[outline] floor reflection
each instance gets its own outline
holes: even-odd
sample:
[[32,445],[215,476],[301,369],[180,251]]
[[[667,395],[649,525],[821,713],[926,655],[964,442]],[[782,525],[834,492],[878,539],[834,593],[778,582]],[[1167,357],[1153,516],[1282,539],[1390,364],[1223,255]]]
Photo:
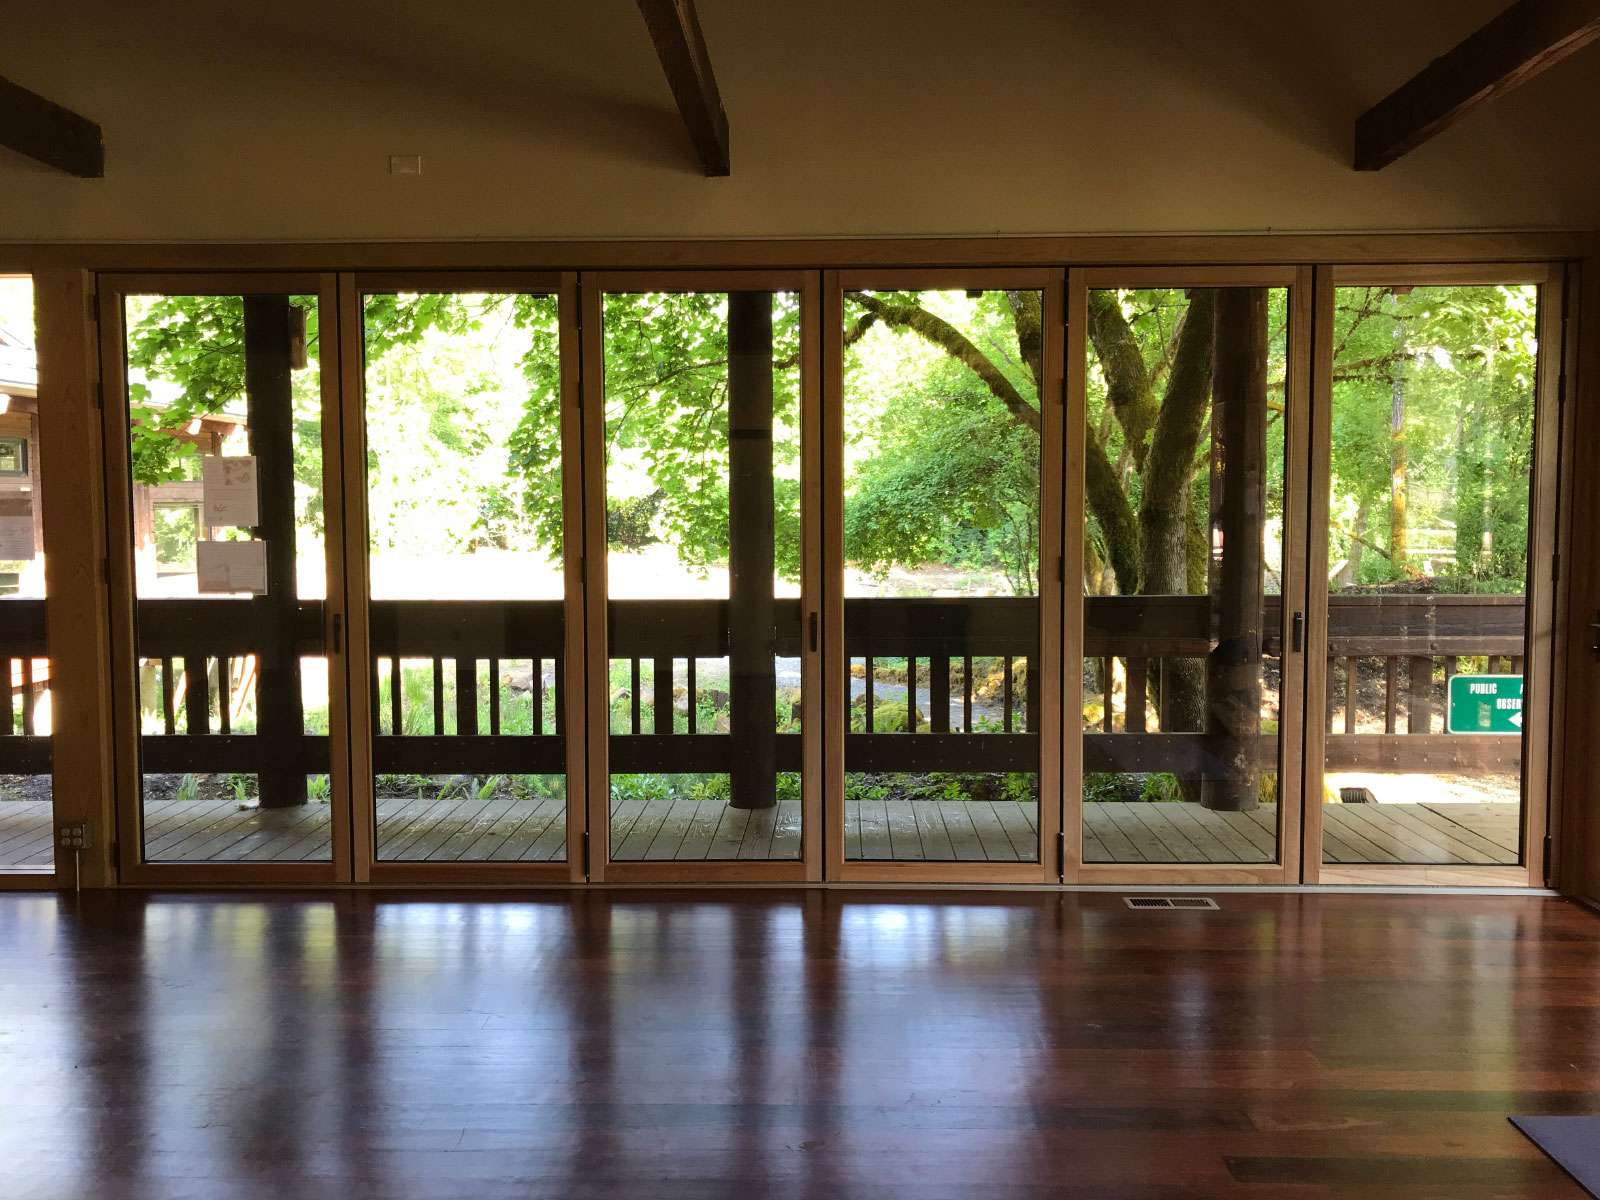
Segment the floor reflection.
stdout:
[[6,1197],[685,1196],[849,1196],[869,1187],[922,1197],[967,1196],[1071,1178],[1085,1188],[1154,1175],[1145,1156],[1111,1160],[1077,1140],[1109,1131],[1219,1133],[1265,1143],[1302,1118],[1325,1130],[1356,1129],[1315,1086],[1320,1073],[1362,1070],[1369,1089],[1411,1064],[1442,1073],[1475,1064],[1460,1086],[1515,1087],[1554,1067],[1589,1078],[1600,1065],[1600,1018],[1592,1006],[1556,1016],[1526,999],[1523,979],[1600,972],[1597,943],[1570,935],[1571,913],[1549,901],[1495,897],[1426,901],[1413,919],[1401,898],[1230,897],[1221,914],[1129,912],[1113,894],[963,893],[942,904],[908,894],[836,892],[654,893],[596,891],[479,900],[380,895],[0,895],[0,1149]]

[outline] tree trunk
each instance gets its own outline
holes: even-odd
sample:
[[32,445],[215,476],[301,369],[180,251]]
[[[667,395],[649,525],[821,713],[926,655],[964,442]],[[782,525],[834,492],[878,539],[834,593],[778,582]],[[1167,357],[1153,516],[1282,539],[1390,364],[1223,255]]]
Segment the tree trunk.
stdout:
[[1404,374],[1404,326],[1397,320],[1395,325],[1396,357],[1391,370],[1391,398],[1390,493],[1390,560],[1396,571],[1404,568],[1408,551],[1406,520],[1407,496],[1406,411],[1406,382]]
[[304,720],[300,665],[297,650],[298,600],[296,582],[296,538],[293,465],[294,459],[289,298],[278,294],[244,297],[245,377],[250,452],[256,457],[260,524],[253,533],[267,544],[267,593],[252,600],[259,668],[256,688],[259,802],[262,808],[285,808],[307,803],[307,781],[304,754]]
[[776,701],[774,613],[774,543],[772,295],[764,292],[736,292],[729,294],[729,539],[730,731],[734,749],[730,774],[730,806],[743,809],[765,809],[776,805]]
[[1206,734],[1208,773],[1200,793],[1204,807],[1221,811],[1253,811],[1259,804],[1257,749],[1262,695],[1263,533],[1266,502],[1266,426],[1268,313],[1267,292],[1262,288],[1222,289],[1216,303],[1212,414],[1214,540],[1221,546],[1210,578],[1217,639],[1206,661]]

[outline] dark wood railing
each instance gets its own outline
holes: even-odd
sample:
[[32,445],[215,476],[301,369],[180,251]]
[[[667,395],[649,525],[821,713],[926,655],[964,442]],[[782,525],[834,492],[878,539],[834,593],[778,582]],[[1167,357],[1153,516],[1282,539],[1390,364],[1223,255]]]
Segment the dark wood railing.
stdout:
[[[403,773],[558,773],[564,768],[563,610],[560,601],[392,601],[371,605],[375,769]],[[847,767],[856,771],[1031,770],[1038,762],[1038,637],[1034,601],[1014,598],[847,599],[845,657],[862,668],[856,714],[863,728],[846,736]],[[1329,601],[1327,765],[1331,768],[1422,772],[1515,771],[1520,763],[1520,738],[1447,736],[1436,729],[1444,683],[1465,656],[1486,660],[1488,671],[1521,672],[1525,615],[1521,596],[1335,596]],[[248,599],[141,600],[137,610],[146,705],[162,731],[143,738],[143,769],[150,772],[251,772],[269,748],[230,727],[235,688],[247,680],[257,650],[259,613]],[[1086,602],[1085,658],[1097,663],[1103,712],[1084,736],[1086,771],[1200,771],[1207,758],[1204,734],[1163,730],[1164,714],[1126,703],[1179,660],[1202,658],[1212,645],[1206,597],[1091,597]],[[726,772],[733,753],[730,737],[698,726],[697,705],[687,702],[687,732],[674,728],[674,687],[697,697],[696,661],[728,656],[728,602],[715,600],[612,601],[609,656],[628,665],[624,727],[610,741],[613,772]],[[0,773],[48,772],[50,741],[33,730],[46,650],[43,601],[0,601],[0,680],[12,718],[0,723]],[[507,663],[528,664],[529,732],[510,733],[499,681]],[[808,634],[798,600],[776,601],[774,654],[795,660]],[[322,603],[303,600],[294,611],[293,644],[302,659],[324,656]],[[998,729],[986,733],[977,722],[975,680],[983,669],[1001,676]],[[888,687],[912,691],[903,732],[879,732],[874,723]],[[405,694],[395,660],[432,667],[420,715]],[[308,772],[327,770],[326,736],[302,733],[298,750]],[[777,736],[778,770],[800,769],[800,738],[791,732]],[[1279,603],[1267,599],[1265,654],[1281,656]],[[1381,708],[1361,704],[1359,663],[1381,681]],[[1262,769],[1274,768],[1277,736],[1262,735]],[[906,684],[884,684],[879,669],[904,663]],[[1123,662],[1122,704],[1111,691],[1113,659]],[[929,711],[914,716],[923,694]]]
[[3,713],[0,717],[0,774],[42,774],[51,771],[50,738],[36,732],[36,707],[48,684],[48,674],[45,602],[41,600],[0,599],[0,699],[3,703]]

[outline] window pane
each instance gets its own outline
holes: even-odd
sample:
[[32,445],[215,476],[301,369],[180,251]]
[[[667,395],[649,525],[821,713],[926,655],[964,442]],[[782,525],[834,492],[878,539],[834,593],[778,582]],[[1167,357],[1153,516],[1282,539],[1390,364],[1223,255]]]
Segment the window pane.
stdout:
[[324,645],[325,554],[318,315],[315,297],[140,295],[125,299],[130,471],[144,855],[148,861],[325,861],[331,853],[327,720],[329,694]]
[[792,293],[613,294],[605,297],[606,439],[605,452],[610,630],[610,717],[611,855],[617,860],[797,859],[801,852],[800,758],[799,303]]
[[6,702],[0,739],[0,870],[47,871],[53,866],[50,663],[47,656],[43,530],[40,496],[39,426],[31,278],[0,278],[0,686]]
[[1039,607],[1041,292],[848,292],[845,313],[845,646],[849,667],[849,714],[845,745],[845,853],[850,860],[1039,861]]
[[1522,860],[1521,709],[1539,290],[1531,286],[1341,287],[1336,293],[1329,533],[1329,645],[1323,860],[1327,863],[1516,864]]
[[365,401],[378,857],[386,861],[553,861],[567,858],[565,738],[560,715],[566,684],[561,666],[565,640],[557,297],[506,293],[388,293],[365,297],[366,359]]
[[1268,863],[1278,861],[1279,698],[1287,291],[1262,288],[1091,290],[1088,305],[1089,368],[1086,440],[1085,647],[1082,680],[1084,856],[1085,862]]

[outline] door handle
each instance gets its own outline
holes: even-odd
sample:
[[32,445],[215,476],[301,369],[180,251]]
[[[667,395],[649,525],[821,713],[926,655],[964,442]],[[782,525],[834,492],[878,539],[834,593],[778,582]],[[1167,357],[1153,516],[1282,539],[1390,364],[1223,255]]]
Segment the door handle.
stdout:
[[1305,617],[1303,612],[1298,611],[1293,614],[1292,629],[1292,650],[1296,653],[1302,652],[1304,648],[1304,639]]

